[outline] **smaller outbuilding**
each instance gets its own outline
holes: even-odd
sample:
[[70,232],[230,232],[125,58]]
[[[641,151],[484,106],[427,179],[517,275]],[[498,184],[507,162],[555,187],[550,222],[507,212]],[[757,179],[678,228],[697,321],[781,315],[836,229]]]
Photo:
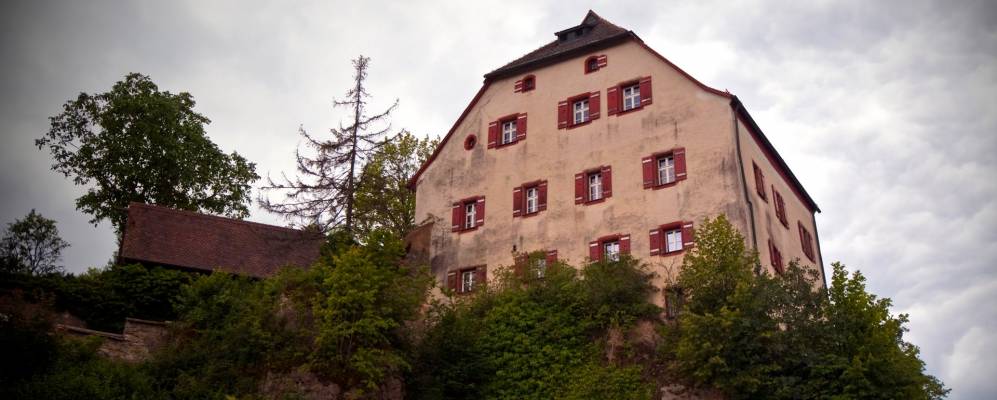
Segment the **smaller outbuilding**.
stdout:
[[198,272],[222,271],[251,277],[262,278],[274,275],[280,268],[288,266],[307,267],[319,258],[321,247],[325,239],[320,233],[257,223],[140,203],[130,203],[128,211],[127,221],[118,255],[118,263],[141,263]]

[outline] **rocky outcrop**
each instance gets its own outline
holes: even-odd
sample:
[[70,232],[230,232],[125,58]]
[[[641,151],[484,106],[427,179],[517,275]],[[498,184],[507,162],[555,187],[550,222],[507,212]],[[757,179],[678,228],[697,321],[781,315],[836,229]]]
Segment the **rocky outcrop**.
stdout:
[[167,322],[151,321],[132,318],[126,318],[124,330],[121,334],[93,330],[71,325],[57,324],[56,330],[68,336],[77,337],[99,337],[103,339],[97,354],[116,360],[133,363],[137,363],[148,360],[153,352],[165,344],[167,332]]

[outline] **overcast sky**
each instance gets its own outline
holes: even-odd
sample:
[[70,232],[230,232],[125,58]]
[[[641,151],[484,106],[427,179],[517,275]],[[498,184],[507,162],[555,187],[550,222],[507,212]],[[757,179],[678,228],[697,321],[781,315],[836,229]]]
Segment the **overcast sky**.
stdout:
[[[260,175],[292,170],[299,125],[318,133],[336,124],[341,115],[331,110],[332,99],[343,94],[351,77],[350,59],[362,54],[372,57],[369,83],[376,105],[401,100],[393,122],[420,135],[444,135],[482,83],[483,74],[553,39],[554,32],[577,24],[589,8],[618,25],[635,31],[645,42],[704,83],[737,94],[824,212],[817,216],[823,256],[864,272],[872,292],[894,299],[895,311],[911,313],[909,340],[920,346],[929,370],[951,387],[954,400],[997,397],[997,215],[997,9],[992,2],[718,2],[606,1],[571,5],[565,1],[419,3],[190,1],[72,2],[4,1],[0,13],[0,95],[0,222],[10,222],[34,209],[58,222],[63,237],[72,244],[63,258],[70,272],[105,264],[114,250],[114,236],[107,223],[94,227],[73,205],[83,190],[49,169],[51,157],[33,146],[63,103],[80,92],[104,92],[131,71],[149,75],[163,90],[191,92],[197,102],[196,110],[212,120],[206,132],[224,151],[237,151],[258,164]],[[254,208],[250,220],[281,224],[285,222]]]

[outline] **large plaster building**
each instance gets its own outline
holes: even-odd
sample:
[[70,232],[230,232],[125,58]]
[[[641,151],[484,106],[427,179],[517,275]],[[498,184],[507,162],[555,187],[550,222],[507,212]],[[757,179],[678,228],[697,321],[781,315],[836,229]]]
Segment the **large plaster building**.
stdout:
[[409,183],[416,192],[416,221],[426,221],[421,229],[432,268],[438,279],[457,293],[471,291],[496,267],[512,265],[518,253],[545,251],[549,260],[560,259],[577,265],[589,259],[613,258],[626,253],[651,265],[658,274],[656,285],[664,287],[675,278],[685,251],[695,244],[694,229],[703,219],[724,214],[740,230],[770,273],[779,273],[792,258],[821,269],[822,262],[814,215],[820,210],[735,95],[704,85],[643,43],[637,35],[607,21],[590,11],[579,25],[557,32],[555,40],[485,75],[484,84],[434,152]]

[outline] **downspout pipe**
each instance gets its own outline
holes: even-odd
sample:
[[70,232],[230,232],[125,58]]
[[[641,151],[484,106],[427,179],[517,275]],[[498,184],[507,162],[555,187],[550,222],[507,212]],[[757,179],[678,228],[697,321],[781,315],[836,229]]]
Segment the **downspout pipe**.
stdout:
[[739,126],[737,116],[740,107],[743,107],[735,95],[731,101],[733,130],[737,161],[740,171],[740,176],[745,199],[748,206],[749,222],[751,233],[752,246],[757,252],[758,248],[753,205],[746,180],[745,171],[740,143],[740,137]]

